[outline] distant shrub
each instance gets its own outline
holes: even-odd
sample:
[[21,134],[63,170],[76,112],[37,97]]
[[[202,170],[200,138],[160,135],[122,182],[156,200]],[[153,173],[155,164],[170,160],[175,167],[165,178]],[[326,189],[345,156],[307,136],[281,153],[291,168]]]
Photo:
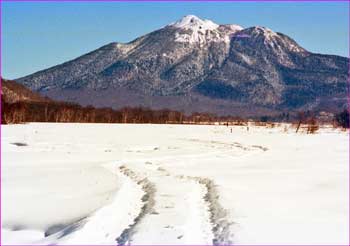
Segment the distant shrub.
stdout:
[[267,116],[261,116],[260,119],[261,122],[267,122],[269,119],[269,117]]
[[319,130],[319,126],[315,118],[316,117],[312,117],[308,122],[307,131],[308,134],[313,134],[317,132]]
[[264,127],[268,124],[266,122],[258,121],[254,121],[253,120],[252,125],[257,126],[261,126],[259,127],[264,126]]
[[340,113],[335,115],[335,120],[338,126],[340,126],[344,128],[349,128],[350,123],[349,120],[349,111],[345,109],[343,109],[345,110]]
[[319,124],[317,121],[315,116],[310,114],[310,112],[299,112],[297,117],[298,121],[299,122],[294,122],[292,125],[293,128],[296,128],[296,133],[298,133],[300,129],[303,132],[307,131],[305,132],[308,134],[312,134],[316,133],[319,129]]
[[266,126],[268,128],[275,128],[276,127],[276,123],[274,123],[270,122],[272,123],[267,123]]
[[243,120],[235,120],[237,121],[233,121],[231,124],[231,125],[236,126],[246,126],[248,124],[247,121]]
[[297,118],[298,116],[298,122],[296,128],[296,132],[297,134],[299,130],[301,125],[305,120],[305,113],[303,112],[299,112]]

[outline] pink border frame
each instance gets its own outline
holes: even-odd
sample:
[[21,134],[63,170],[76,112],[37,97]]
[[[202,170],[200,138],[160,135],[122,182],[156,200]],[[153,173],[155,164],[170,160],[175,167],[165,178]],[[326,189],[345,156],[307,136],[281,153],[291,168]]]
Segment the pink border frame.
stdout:
[[[350,26],[350,0],[285,0],[222,0],[100,0],[102,1],[96,0],[42,0],[0,0],[0,77],[2,77],[2,2],[348,2],[348,22]],[[0,142],[0,224],[2,227],[1,206],[1,182],[2,176],[1,159],[1,140]],[[348,98],[348,109],[350,109],[350,64],[349,62],[348,75],[348,92],[347,90]],[[30,244],[13,244],[9,245],[1,243],[2,241],[2,232],[0,228],[0,246],[34,246]],[[209,245],[192,245],[170,244],[165,245],[166,246],[211,246]],[[236,246],[270,246],[268,245],[262,245],[257,244],[247,245],[248,244],[243,245],[233,244]],[[161,246],[162,244],[149,245],[145,244],[146,245],[133,245],[136,246]],[[0,141],[2,135],[1,118],[0,120]],[[350,177],[348,185],[349,191],[348,198],[350,201]],[[350,132],[348,132],[349,136],[349,146],[348,144],[349,156],[350,154]],[[348,242],[347,246],[350,246],[350,230],[349,235]],[[346,246],[344,245],[321,245],[324,246]],[[297,244],[299,245],[282,245],[284,246],[305,246]],[[349,159],[349,178],[350,176],[350,157]],[[75,244],[70,246],[87,246],[86,245],[79,245]],[[350,47],[348,53],[348,57],[350,60]],[[106,246],[115,246],[119,244],[114,244],[112,245],[103,245]],[[318,245],[313,245],[307,244],[306,246],[320,246]],[[350,227],[350,212],[349,214],[349,229]],[[1,105],[0,108],[0,116],[2,112]],[[101,245],[88,245],[88,246],[100,246]],[[1,88],[1,80],[0,82],[0,90]],[[348,40],[350,43],[350,36]],[[1,99],[1,93],[0,95],[0,101]],[[67,246],[71,245],[64,245]]]

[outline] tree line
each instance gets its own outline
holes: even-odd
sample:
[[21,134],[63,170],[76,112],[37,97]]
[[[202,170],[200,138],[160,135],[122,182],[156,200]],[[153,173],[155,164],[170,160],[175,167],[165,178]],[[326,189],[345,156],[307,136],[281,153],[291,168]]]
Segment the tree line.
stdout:
[[[42,101],[38,102],[28,101],[18,101],[13,103],[5,102],[2,97],[1,102],[1,124],[12,124],[30,122],[64,122],[87,123],[144,123],[167,124],[199,124],[203,123],[208,124],[216,122],[242,124],[244,124],[249,120],[234,116],[219,116],[209,113],[194,113],[187,115],[182,112],[168,109],[157,110],[141,107],[125,107],[118,110],[110,108],[96,108],[92,106],[88,106],[84,107],[78,104],[73,103],[50,101]],[[285,113],[275,116],[257,118],[255,121],[266,122],[266,121],[275,122],[279,122],[283,121],[290,122],[309,123],[310,120],[313,126],[317,124],[315,116],[311,116],[302,112],[293,117]],[[349,128],[349,111],[345,110],[340,113],[335,115],[333,122],[335,125],[345,128]]]
[[215,122],[225,120],[234,120],[238,118],[234,117],[219,117],[213,114],[207,113],[194,113],[190,115],[186,115],[182,112],[167,109],[157,110],[152,110],[148,108],[138,107],[125,107],[118,110],[115,110],[111,108],[96,108],[92,106],[88,106],[84,107],[74,103],[58,102],[51,101],[45,102],[20,101],[13,103],[8,103],[1,99],[1,105],[2,111],[1,120],[2,124],[11,124],[29,122],[65,122],[88,123],[160,123],[158,124],[173,123],[175,124],[190,123]]

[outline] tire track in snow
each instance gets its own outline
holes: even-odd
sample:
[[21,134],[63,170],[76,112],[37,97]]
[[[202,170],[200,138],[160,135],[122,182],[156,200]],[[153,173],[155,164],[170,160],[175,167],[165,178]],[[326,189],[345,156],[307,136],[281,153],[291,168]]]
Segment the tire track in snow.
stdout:
[[203,198],[206,203],[208,207],[208,211],[210,212],[210,219],[212,226],[212,230],[214,237],[212,241],[213,245],[228,245],[233,244],[232,237],[233,239],[233,234],[229,228],[235,223],[229,221],[226,217],[227,217],[227,211],[220,205],[219,200],[219,194],[214,183],[211,179],[207,178],[199,177],[186,176],[180,175],[182,176],[176,176],[181,179],[188,179],[197,181],[199,185],[204,185],[206,192]]
[[155,205],[154,195],[156,191],[154,184],[153,184],[146,178],[141,178],[134,172],[130,169],[125,166],[120,166],[119,168],[120,172],[135,182],[142,187],[142,189],[145,193],[141,199],[141,200],[144,204],[141,209],[140,213],[138,215],[134,220],[134,223],[124,230],[118,238],[116,238],[116,242],[120,245],[130,244],[131,240],[132,240],[132,236],[135,232],[135,228],[137,225],[142,219],[144,217],[148,214],[153,212],[154,210],[154,203]]
[[209,209],[211,216],[211,221],[213,225],[213,232],[215,237],[213,240],[213,244],[216,245],[232,244],[234,242],[232,241],[233,235],[230,230],[230,226],[234,223],[228,221],[226,217],[228,212],[223,208],[219,202],[219,195],[215,185],[213,181],[207,178],[194,178],[199,180],[199,183],[205,186],[207,191],[206,195],[205,195],[204,199],[209,205]]
[[[153,161],[167,161],[166,158],[160,158],[142,159],[137,162],[149,164],[146,166],[142,165],[133,165],[133,169],[144,176],[148,176],[154,185],[160,188],[158,192],[162,193],[161,196],[167,196],[171,197],[175,195],[171,193],[165,193],[165,191],[171,192],[171,190],[161,187],[163,180],[171,178],[181,180],[178,185],[183,185],[190,180],[194,186],[198,185],[202,188],[198,188],[193,194],[198,200],[194,199],[190,199],[189,207],[197,207],[200,211],[190,215],[199,222],[193,226],[210,229],[211,233],[202,234],[202,238],[208,238],[213,245],[225,245],[232,244],[234,236],[232,225],[235,224],[228,219],[228,212],[221,205],[219,201],[219,193],[213,180],[205,177],[178,175],[173,174],[159,165],[154,166]],[[131,236],[137,233],[135,238],[136,242],[143,242],[146,238],[147,232],[144,228],[151,225],[147,233],[156,231],[159,233],[163,233],[160,227],[153,227],[153,223],[157,224],[159,220],[153,216],[149,217],[145,215],[152,213],[145,210],[130,228],[132,234],[127,229],[124,234],[120,236],[118,242],[124,244],[131,241]],[[235,149],[246,152],[259,150],[264,152],[268,149],[261,146],[244,146],[238,143],[231,144],[215,141],[210,141],[210,144],[229,149]],[[190,233],[185,231],[176,239],[185,239],[180,241],[185,243],[189,239],[195,240],[196,236],[192,238]],[[165,211],[159,211],[159,204],[155,206],[161,217],[167,218]],[[168,218],[168,223],[173,224],[165,228],[173,228],[173,230],[177,230],[172,219]],[[153,193],[152,207],[155,202],[159,203],[159,193],[157,196]],[[132,177],[137,177],[136,173],[125,167],[130,173],[126,175]],[[185,157],[199,156],[191,154],[192,155],[182,155],[176,157],[182,159]],[[139,223],[143,217],[147,217],[146,222]],[[177,193],[177,196],[183,196],[184,200],[187,195]],[[176,202],[175,207],[180,206]],[[206,152],[203,156],[209,155]],[[158,240],[162,243],[162,238]],[[178,182],[174,181],[174,185]],[[136,227],[140,225],[137,229],[136,233]],[[222,150],[217,153],[222,153]],[[174,158],[169,156],[169,159]],[[168,238],[171,238],[170,233]],[[197,230],[201,231],[202,229]]]
[[141,244],[161,244],[165,245],[176,244],[194,244],[207,245],[211,244],[214,237],[213,235],[209,211],[207,204],[203,198],[206,193],[205,187],[199,184],[197,180],[191,179],[180,179],[174,175],[170,175],[167,171],[158,165],[155,165],[147,161],[148,165],[129,164],[132,166],[122,167],[127,171],[125,174],[130,177],[136,177],[135,181],[147,176],[149,181],[157,191],[152,194],[151,204],[150,209],[145,209],[143,213],[136,219],[134,224],[129,227],[116,241],[120,244],[126,244],[130,243]]
[[[204,217],[197,220],[208,225],[203,226],[203,228],[210,228],[212,232],[211,243],[214,245],[232,244],[233,234],[230,226],[234,224],[227,219],[227,211],[219,204],[219,195],[216,186],[212,180],[204,177],[196,177],[180,175],[173,175],[167,170],[162,167],[152,170],[150,177],[151,179],[156,177],[158,172],[162,174],[157,177],[161,179],[162,176],[167,179],[172,178],[179,181],[179,185],[182,185],[186,182],[193,182],[193,185],[198,185],[202,187],[196,191],[199,191],[198,198],[202,200],[200,208],[204,211],[192,216],[200,216],[206,214],[205,218],[209,217],[207,221]],[[155,191],[155,187],[157,183],[152,183],[151,189],[148,189],[150,182],[149,180],[144,178],[142,181],[147,180],[144,186],[146,196],[148,200],[143,209],[139,216],[135,219],[135,223],[125,230],[121,236],[117,240],[118,244],[122,245],[133,240],[131,238],[136,232],[135,228],[139,225],[141,220],[148,214],[152,214],[154,211],[154,203],[160,201],[156,200]],[[130,169],[123,166],[121,169],[123,173],[140,184],[140,177]],[[177,239],[181,239],[184,235],[186,239],[186,233]],[[182,196],[186,197],[186,194],[179,194]],[[148,218],[151,222],[154,219]],[[163,196],[172,194],[163,194]],[[194,204],[192,205],[195,207],[198,205]],[[170,225],[173,221],[169,221]],[[174,204],[176,207],[178,204]],[[160,215],[162,217],[162,211]]]

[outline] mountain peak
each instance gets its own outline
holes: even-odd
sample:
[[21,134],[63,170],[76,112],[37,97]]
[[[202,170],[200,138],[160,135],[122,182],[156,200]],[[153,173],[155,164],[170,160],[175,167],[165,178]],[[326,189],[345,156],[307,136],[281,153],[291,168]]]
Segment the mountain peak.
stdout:
[[201,44],[215,42],[224,42],[228,44],[230,40],[230,35],[242,29],[239,25],[219,25],[215,23],[210,20],[200,18],[194,15],[186,15],[181,19],[167,26],[169,27],[179,29],[175,34],[175,41],[188,43],[195,44]]
[[208,30],[213,30],[219,27],[219,25],[209,20],[203,19],[200,18],[194,15],[187,15],[182,18],[174,23],[173,23],[169,25],[177,28],[188,29],[205,31]]

